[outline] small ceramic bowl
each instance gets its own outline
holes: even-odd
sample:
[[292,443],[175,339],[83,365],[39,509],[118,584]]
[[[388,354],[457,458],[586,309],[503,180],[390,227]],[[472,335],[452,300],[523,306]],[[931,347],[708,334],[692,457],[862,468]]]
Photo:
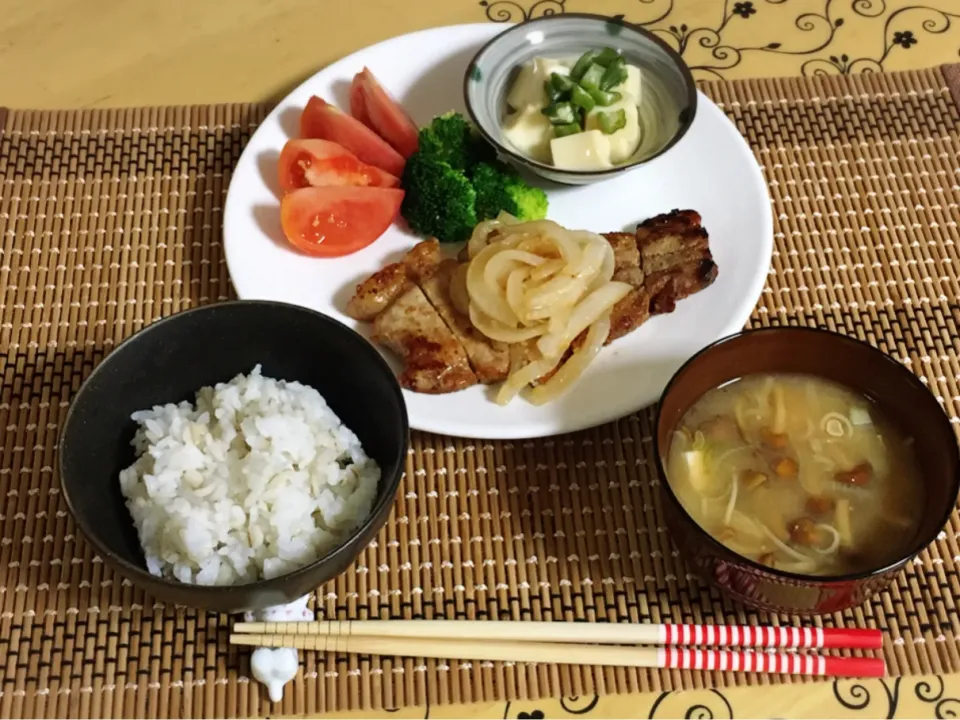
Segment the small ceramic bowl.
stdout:
[[[405,466],[409,437],[406,408],[398,381],[377,350],[353,330],[323,315],[295,305],[262,301],[239,301],[209,305],[179,313],[150,325],[119,345],[90,375],[72,400],[61,436],[58,458],[62,491],[78,527],[104,562],[161,601],[222,612],[240,612],[293,602],[346,570],[375,536],[388,517]],[[367,454],[379,463],[381,475],[371,515],[340,546],[318,560],[287,575],[230,587],[185,584],[148,573],[135,527],[120,490],[119,473],[136,459],[130,443],[137,429],[130,414],[160,404],[192,400],[199,389],[248,373],[259,363],[265,376],[301,382],[317,389],[340,419],[358,436]]]
[[[817,614],[837,612],[859,604],[890,584],[905,565],[936,538],[954,510],[960,488],[960,452],[948,417],[920,379],[895,360],[866,343],[828,331],[802,328],[771,328],[738,334],[714,343],[693,357],[675,374],[663,394],[657,418],[656,450],[666,522],[685,559],[709,582],[741,602],[768,611],[795,614]],[[734,553],[702,529],[683,507],[666,480],[664,465],[674,433],[685,412],[706,392],[732,380],[758,373],[804,374],[833,381],[871,400],[889,420],[899,423],[904,432],[914,438],[921,479],[926,483],[921,523],[906,552],[890,559],[888,564],[861,573],[828,577],[804,575],[775,570]]]
[[[691,73],[679,55],[654,34],[621,19],[589,14],[565,13],[536,19],[516,25],[495,37],[478,52],[468,66],[464,81],[464,99],[469,116],[484,138],[494,146],[503,157],[536,174],[561,184],[582,185],[608,179],[647,163],[665,153],[686,134],[695,117],[697,102],[697,90]],[[507,111],[506,97],[521,66],[536,57],[575,58],[587,50],[611,47],[620,51],[627,63],[639,67],[643,75],[643,101],[656,102],[661,116],[675,126],[658,147],[615,168],[593,171],[569,171],[536,161],[522,154],[503,137],[502,120]]]

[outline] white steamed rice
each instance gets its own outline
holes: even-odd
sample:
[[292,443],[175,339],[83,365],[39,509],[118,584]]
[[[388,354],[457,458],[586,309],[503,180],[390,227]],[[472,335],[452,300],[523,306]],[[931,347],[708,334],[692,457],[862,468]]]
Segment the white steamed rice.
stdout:
[[231,585],[281,575],[315,561],[337,547],[371,514],[381,469],[367,456],[353,432],[344,426],[315,389],[296,382],[279,381],[262,376],[259,364],[250,374],[198,391],[195,405],[188,402],[159,406],[132,414],[139,427],[133,442],[138,460],[120,473],[120,484],[136,526],[150,573],[203,585]]

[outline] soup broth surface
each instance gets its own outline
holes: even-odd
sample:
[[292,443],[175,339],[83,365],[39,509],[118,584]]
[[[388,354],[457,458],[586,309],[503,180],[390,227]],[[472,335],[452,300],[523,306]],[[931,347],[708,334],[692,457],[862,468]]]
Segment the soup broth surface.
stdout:
[[766,374],[749,376],[709,391],[686,412],[670,445],[666,463],[667,480],[685,509],[700,526],[734,552],[773,568],[796,573],[831,576],[866,571],[896,560],[913,540],[919,525],[923,489],[911,438],[905,436],[865,398],[833,382],[808,376]]

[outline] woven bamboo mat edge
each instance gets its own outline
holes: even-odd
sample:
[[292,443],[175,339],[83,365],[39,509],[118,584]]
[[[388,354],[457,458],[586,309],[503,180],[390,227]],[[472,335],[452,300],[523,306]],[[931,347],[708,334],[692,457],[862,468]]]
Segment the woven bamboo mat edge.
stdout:
[[[782,94],[787,86],[794,97],[799,90],[803,99],[826,99],[867,92],[910,92],[903,82],[915,79],[936,80],[949,90],[956,105],[960,109],[960,63],[948,63],[921,69],[879,73],[867,72],[856,74],[821,74],[808,77],[784,77],[774,76],[743,79],[698,81],[697,86],[716,102],[722,102],[722,95],[747,87],[759,87]],[[128,106],[77,109],[73,108],[38,108],[0,106],[0,134],[11,129],[6,128],[6,122],[12,118],[20,120],[30,116],[54,117],[65,114],[81,117],[80,126],[94,126],[103,122],[106,117],[128,116],[131,111],[148,114],[158,111],[170,112],[202,122],[214,119],[220,109],[241,107],[251,109],[258,118],[264,117],[275,107],[275,103],[253,101],[245,103],[224,103],[208,105]]]
[[[858,76],[854,78],[815,78],[804,82],[817,90],[811,90],[811,97],[824,98],[854,92],[899,92],[907,87],[899,80],[911,77],[939,78],[938,82],[945,82],[953,94],[954,100],[960,106],[957,89],[960,78],[960,66],[945,66],[941,69],[935,68],[922,71],[909,71],[873,76]],[[724,87],[729,91],[731,86],[756,85],[769,83],[768,87],[776,88],[787,82],[793,91],[804,86],[795,79],[774,78],[767,81],[740,80],[727,82],[715,82],[705,83],[701,86],[721,103]],[[217,117],[217,106],[183,108],[183,115],[202,122]],[[0,109],[0,132],[4,132],[4,121],[12,118],[16,121],[10,125],[18,125],[33,113],[29,111],[10,111],[9,116],[5,110]],[[95,122],[95,118],[104,117],[103,113],[117,117],[122,117],[128,114],[121,110],[92,110],[83,112],[90,122]],[[255,116],[260,116],[264,106],[249,106]],[[952,85],[947,69],[953,74]],[[52,111],[36,111],[45,115]]]

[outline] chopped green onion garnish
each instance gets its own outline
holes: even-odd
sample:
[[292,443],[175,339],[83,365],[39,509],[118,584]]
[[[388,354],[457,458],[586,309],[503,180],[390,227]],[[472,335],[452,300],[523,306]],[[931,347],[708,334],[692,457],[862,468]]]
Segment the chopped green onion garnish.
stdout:
[[549,102],[551,103],[559,101],[563,98],[563,93],[558,90],[552,83],[550,80],[544,81],[544,89]]
[[552,103],[541,111],[550,121],[554,125],[563,125],[577,122],[577,114],[573,106],[567,102],[561,102],[557,103]]
[[599,89],[603,77],[605,72],[605,68],[597,64],[591,64],[579,82],[582,87],[588,90],[593,89]]
[[625,63],[623,58],[618,58],[608,66],[599,84],[599,88],[604,91],[609,91],[618,86],[627,80],[627,72]]
[[596,104],[596,102],[590,94],[590,93],[578,85],[575,85],[571,94],[571,102],[583,110],[588,112],[594,108]]
[[594,62],[604,67],[608,67],[612,63],[618,59],[621,59],[619,53],[613,49],[608,47],[599,52],[599,53],[593,61]]
[[551,74],[550,81],[555,88],[561,93],[566,93],[571,91],[576,85],[574,81],[569,78],[555,72]]
[[579,133],[581,132],[581,127],[577,122],[554,126],[554,130],[555,136],[559,138]]
[[626,111],[622,108],[616,111],[607,111],[599,113],[598,118],[600,129],[604,134],[610,135],[626,126]]
[[599,52],[594,50],[589,50],[580,57],[570,72],[570,77],[573,81],[578,82],[582,79],[583,76],[599,54]]
[[607,92],[597,89],[588,89],[588,92],[598,105],[606,107],[618,102],[622,97],[619,92]]

